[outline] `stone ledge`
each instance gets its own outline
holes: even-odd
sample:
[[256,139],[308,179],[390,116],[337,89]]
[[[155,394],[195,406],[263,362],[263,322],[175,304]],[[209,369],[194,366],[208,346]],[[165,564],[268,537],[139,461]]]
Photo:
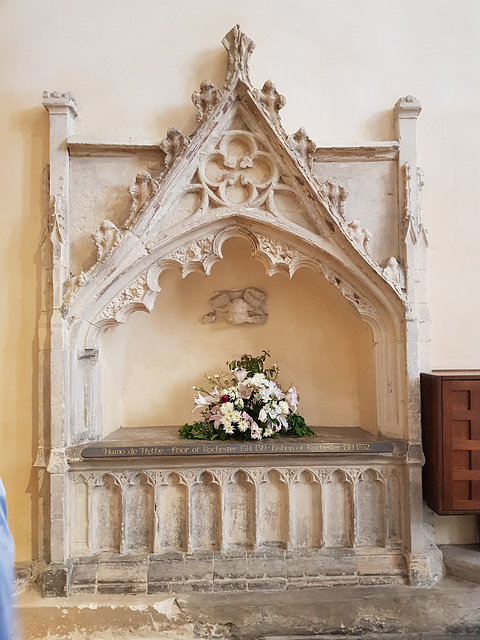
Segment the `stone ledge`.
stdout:
[[480,584],[480,544],[474,544],[470,545],[451,545],[439,546],[442,552],[447,573],[468,581]]

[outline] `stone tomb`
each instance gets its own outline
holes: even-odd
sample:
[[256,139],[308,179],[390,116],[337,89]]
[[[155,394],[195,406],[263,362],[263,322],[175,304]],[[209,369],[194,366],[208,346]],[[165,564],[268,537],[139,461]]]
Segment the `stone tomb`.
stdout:
[[[394,110],[398,140],[352,146],[317,147],[304,130],[288,136],[278,115],[285,102],[270,80],[259,90],[249,80],[249,60],[255,44],[235,26],[222,40],[228,54],[226,79],[222,89],[205,80],[193,95],[198,121],[188,137],[172,127],[160,143],[80,139],[72,133],[77,104],[69,93],[45,92],[44,105],[50,115],[49,222],[51,244],[43,244],[46,292],[41,326],[42,404],[37,461],[40,523],[37,576],[45,595],[179,590],[278,589],[315,585],[407,583],[428,584],[440,575],[439,551],[430,543],[422,512],[419,372],[429,369],[429,329],[424,290],[426,237],[421,218],[422,175],[416,164],[415,126],[421,108],[415,97],[400,98]],[[180,441],[174,426],[190,419],[191,386],[209,366],[222,366],[226,358],[271,347],[283,370],[300,385],[308,424],[319,424],[318,437],[233,444]]]

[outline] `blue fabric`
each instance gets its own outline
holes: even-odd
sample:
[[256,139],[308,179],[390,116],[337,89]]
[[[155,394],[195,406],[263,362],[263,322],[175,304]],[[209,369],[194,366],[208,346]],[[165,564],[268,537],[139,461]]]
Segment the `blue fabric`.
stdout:
[[4,486],[0,478],[0,640],[10,640],[13,636],[13,615],[12,596],[14,580],[14,544],[8,527],[6,497]]

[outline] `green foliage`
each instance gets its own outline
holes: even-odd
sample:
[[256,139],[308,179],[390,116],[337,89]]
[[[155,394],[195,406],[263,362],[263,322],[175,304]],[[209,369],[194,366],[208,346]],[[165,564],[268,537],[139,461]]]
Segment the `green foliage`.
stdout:
[[192,439],[213,440],[217,438],[221,440],[225,440],[227,436],[224,432],[215,430],[212,423],[204,421],[206,422],[198,422],[191,424],[184,424],[179,431],[179,437],[185,439]]
[[287,421],[289,425],[289,431],[281,434],[283,435],[300,436],[298,437],[307,436],[316,437],[316,434],[307,426],[305,421],[303,417],[296,413],[292,413],[287,417]]
[[262,373],[269,379],[275,381],[279,374],[279,370],[276,364],[269,368],[265,368],[265,361],[267,357],[270,357],[270,353],[265,350],[263,350],[261,355],[256,357],[249,354],[244,354],[239,360],[235,360],[226,363],[230,370],[241,369],[245,369],[249,374]]

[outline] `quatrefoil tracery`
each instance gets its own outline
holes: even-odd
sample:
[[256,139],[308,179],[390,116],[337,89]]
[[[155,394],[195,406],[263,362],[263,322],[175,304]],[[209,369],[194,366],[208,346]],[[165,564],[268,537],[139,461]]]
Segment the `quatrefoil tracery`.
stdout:
[[207,155],[199,164],[199,176],[205,193],[212,203],[222,206],[232,206],[239,205],[255,207],[260,207],[273,192],[278,180],[278,170],[271,157],[259,149],[254,136],[248,132],[242,131],[229,131],[223,137],[218,145],[216,150]]

